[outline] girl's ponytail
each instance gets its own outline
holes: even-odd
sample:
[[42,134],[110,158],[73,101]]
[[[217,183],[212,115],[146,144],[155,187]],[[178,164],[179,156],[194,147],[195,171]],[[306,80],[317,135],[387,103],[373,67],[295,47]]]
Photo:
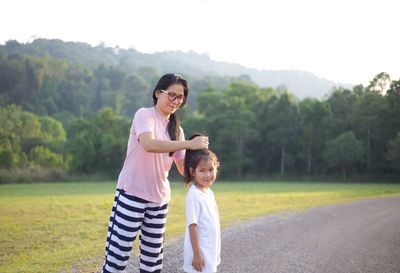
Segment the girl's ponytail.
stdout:
[[187,149],[185,154],[184,165],[184,181],[185,185],[187,185],[193,181],[193,178],[191,173],[190,172],[190,167],[192,167],[193,155],[193,150]]

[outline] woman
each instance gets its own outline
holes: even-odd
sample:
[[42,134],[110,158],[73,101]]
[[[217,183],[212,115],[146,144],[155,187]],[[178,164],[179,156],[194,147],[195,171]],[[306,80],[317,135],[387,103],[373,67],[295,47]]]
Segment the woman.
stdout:
[[170,197],[170,188],[168,178],[168,173],[174,161],[179,172],[183,175],[184,171],[184,161],[185,149],[194,150],[208,148],[208,137],[200,136],[188,141],[184,140],[184,133],[176,116],[175,112],[185,104],[188,94],[188,86],[186,80],[176,74],[167,74],[162,76],[153,91],[153,107],[139,109],[135,114],[132,125],[128,142],[126,158],[118,179],[116,193],[109,224],[106,246],[106,254],[103,272],[123,272],[127,264],[134,241],[140,229],[140,273],[161,272],[163,260],[163,246],[165,227]]

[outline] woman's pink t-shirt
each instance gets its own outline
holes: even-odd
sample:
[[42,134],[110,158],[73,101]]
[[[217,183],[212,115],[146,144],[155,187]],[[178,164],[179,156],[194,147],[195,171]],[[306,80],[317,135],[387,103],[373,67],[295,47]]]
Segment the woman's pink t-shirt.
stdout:
[[[171,158],[168,153],[156,153],[146,152],[138,140],[138,137],[143,133],[150,132],[156,140],[170,140],[167,130],[168,121],[161,115],[155,107],[149,108],[140,108],[135,114],[130,132],[130,136],[128,141],[126,158],[118,179],[117,188],[125,191],[130,194],[148,201],[160,203],[170,201],[171,192],[169,182],[167,178],[172,165],[173,161],[183,160],[185,155],[185,150],[175,151]],[[184,140],[184,132],[180,127],[180,140]]]

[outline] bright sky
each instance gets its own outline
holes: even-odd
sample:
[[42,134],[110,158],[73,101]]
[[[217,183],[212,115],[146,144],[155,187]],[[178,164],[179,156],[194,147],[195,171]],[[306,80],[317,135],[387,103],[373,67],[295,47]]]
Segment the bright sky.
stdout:
[[235,0],[61,0],[3,0],[1,4],[0,27],[0,43],[4,44],[7,40],[14,39],[24,43],[30,41],[34,38],[55,38],[67,41],[78,41],[96,45],[102,42],[111,47],[134,48],[139,51],[149,53],[168,50],[194,51],[208,54],[213,60],[237,63],[247,67],[270,70],[289,69],[308,71],[325,78],[339,83],[366,84],[376,75],[381,72],[386,72],[394,79],[400,79],[400,40],[398,35],[400,30],[400,1],[395,0]]

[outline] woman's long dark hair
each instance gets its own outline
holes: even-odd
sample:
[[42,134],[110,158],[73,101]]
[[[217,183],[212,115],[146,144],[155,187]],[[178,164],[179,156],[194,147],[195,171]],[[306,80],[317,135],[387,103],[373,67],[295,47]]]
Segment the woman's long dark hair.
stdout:
[[[167,90],[171,85],[175,84],[179,84],[183,86],[184,90],[184,99],[180,107],[180,108],[184,106],[186,102],[189,90],[187,82],[181,75],[175,74],[164,74],[160,79],[155,87],[153,91],[153,101],[155,106],[157,103],[156,91],[160,90]],[[180,121],[175,112],[170,115],[169,122],[167,126],[167,130],[171,140],[179,140],[180,136]],[[168,155],[172,156],[173,152]]]
[[[203,149],[193,150],[187,149],[186,152],[184,162],[184,183],[187,185],[195,180],[194,179],[194,178],[190,171],[190,167],[191,168],[195,169],[198,165],[201,160],[208,159],[212,160],[216,165],[217,168],[218,166],[218,159],[215,153],[208,149]],[[188,139],[190,140],[198,136],[206,136],[202,134],[194,134]]]

